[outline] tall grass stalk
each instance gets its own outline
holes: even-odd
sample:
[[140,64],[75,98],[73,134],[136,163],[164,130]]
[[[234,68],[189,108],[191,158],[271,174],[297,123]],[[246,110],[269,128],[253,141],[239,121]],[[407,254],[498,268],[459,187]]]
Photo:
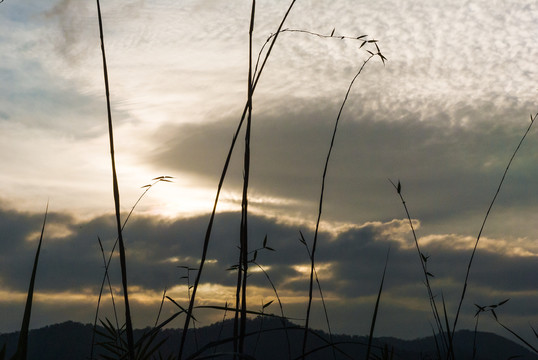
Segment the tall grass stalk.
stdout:
[[236,308],[234,320],[234,353],[244,354],[244,342],[246,329],[246,309],[247,303],[246,299],[248,268],[248,189],[250,173],[250,147],[251,133],[252,111],[252,38],[254,25],[255,7],[255,0],[252,0],[251,14],[249,30],[248,67],[247,96],[247,122],[245,136],[244,161],[243,170],[243,185],[241,209],[240,238],[240,244],[239,248],[240,252],[237,270],[236,299]]
[[530,118],[530,123],[528,127],[524,133],[513,153],[504,171],[496,191],[491,202],[490,203],[485,215],[476,240],[468,263],[463,287],[459,302],[454,321],[452,328],[452,336],[456,329],[456,328],[464,298],[465,298],[471,268],[473,261],[479,242],[482,233],[491,210],[495,202],[503,184],[506,176],[511,165],[515,157],[527,135],[531,129],[538,115],[538,112],[533,116],[531,113]]
[[107,107],[108,127],[113,184],[113,188],[115,209],[116,226],[117,226],[120,261],[125,311],[126,331],[128,346],[128,356],[129,360],[134,360],[134,342],[132,322],[128,296],[127,273],[127,268],[124,243],[122,233],[122,229],[120,213],[120,201],[119,188],[116,171],[114,151],[114,147],[113,128],[111,110],[109,84],[104,41],[102,17],[99,0],[96,0],[97,6],[102,57]]
[[319,230],[319,226],[322,214],[325,183],[329,162],[334,144],[337,130],[343,109],[346,103],[351,90],[355,81],[361,73],[365,66],[374,56],[378,55],[383,59],[383,58],[380,52],[376,54],[370,53],[370,55],[363,63],[349,85],[343,101],[340,107],[335,123],[330,144],[325,163],[323,172],[318,212],[312,248],[311,255],[310,277],[309,286],[309,296],[307,308],[302,350],[303,359],[306,353],[306,349],[310,316],[313,294],[313,286],[315,263],[315,257],[317,246],[317,242]]
[[[186,314],[178,355],[178,360],[182,360],[185,341],[190,322],[199,284],[204,266],[207,257],[207,253],[217,207],[219,200],[220,194],[227,172],[236,141],[245,118],[248,108],[248,100],[240,120],[232,140],[219,181],[213,207],[207,227],[203,245],[202,254],[196,278],[193,287],[192,294]],[[280,23],[262,63],[259,69],[254,76],[254,81],[251,87],[251,93],[254,94],[255,89],[278,37],[284,24],[296,1],[292,0],[287,10]]]
[[[47,203],[45,214],[43,222],[39,241],[34,261],[27,297],[21,328],[19,335],[17,350],[11,359],[14,360],[27,360],[29,326],[30,322],[35,282],[39,257],[43,239],[49,204]],[[5,353],[5,344],[3,350]]]
[[442,341],[443,349],[450,353],[449,343],[446,331],[443,326],[432,289],[429,278],[433,276],[427,269],[427,265],[428,257],[424,255],[420,248],[418,240],[408,208],[402,192],[402,187],[400,181],[396,184],[389,179],[396,191],[404,208],[412,234],[415,245],[419,258],[424,278],[424,283],[427,289],[430,305],[437,329],[437,332],[433,332],[435,337],[440,336]]

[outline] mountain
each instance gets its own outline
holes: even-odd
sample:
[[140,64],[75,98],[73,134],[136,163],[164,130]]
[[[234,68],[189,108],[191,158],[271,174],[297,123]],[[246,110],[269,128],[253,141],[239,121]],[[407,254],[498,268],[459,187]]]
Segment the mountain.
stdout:
[[[93,325],[70,322],[65,322],[30,331],[28,359],[51,360],[65,360],[90,359]],[[293,359],[301,355],[303,329],[293,323],[269,318],[248,320],[247,331],[248,335],[245,345],[247,353],[258,360]],[[364,336],[333,335],[333,343],[338,344],[336,350],[327,345],[329,335],[321,331],[313,331],[309,336],[308,349],[324,348],[308,355],[307,360],[342,359],[365,359],[368,339]],[[507,339],[492,333],[478,332],[476,336],[476,349],[475,360],[497,360],[515,359],[538,360],[538,355]],[[380,356],[384,350],[393,353],[393,360],[422,359],[437,359],[437,354],[434,339],[430,337],[413,340],[404,340],[387,337],[374,338],[375,348],[372,355]],[[219,342],[200,354],[207,355],[215,353],[231,352],[233,348],[232,343],[225,340],[231,338],[233,331],[233,320],[226,321],[189,331],[185,354],[193,354],[211,342]],[[162,343],[159,350],[163,358],[177,354],[181,331],[176,329],[166,329],[159,332],[155,337],[152,344]],[[474,331],[462,330],[455,333],[455,359],[462,360],[473,359]],[[94,359],[101,359],[103,355],[112,355],[109,338],[102,334],[107,334],[107,329],[99,327],[100,335],[96,336],[96,343],[104,343],[108,341],[109,345],[99,345],[94,348]],[[7,360],[14,353],[17,343],[18,333],[0,334],[0,347],[6,344],[7,350]],[[135,342],[152,329],[135,330]],[[232,356],[223,356],[218,359],[232,359]],[[159,358],[155,352],[155,359]]]

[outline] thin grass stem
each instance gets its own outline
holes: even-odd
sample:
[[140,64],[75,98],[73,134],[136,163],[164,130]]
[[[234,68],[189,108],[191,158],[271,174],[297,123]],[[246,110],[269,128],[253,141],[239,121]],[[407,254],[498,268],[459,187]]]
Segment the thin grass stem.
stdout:
[[361,73],[364,67],[375,54],[371,54],[363,63],[349,85],[343,101],[340,107],[335,123],[330,144],[325,163],[322,178],[318,213],[315,230],[311,256],[311,263],[309,287],[309,296],[306,315],[304,336],[303,337],[303,345],[302,350],[303,356],[306,352],[309,322],[312,302],[313,294],[313,286],[315,262],[315,256],[320,222],[322,213],[325,184],[328,167],[329,162],[334,144],[337,130],[341,115],[353,85],[355,81]]
[[538,115],[538,112],[534,116],[530,115],[530,123],[519,142],[512,155],[504,171],[496,191],[491,202],[490,203],[485,215],[476,240],[468,263],[463,287],[459,302],[454,321],[452,329],[453,335],[456,330],[456,328],[463,301],[465,297],[469,279],[470,271],[477,248],[484,228],[489,215],[504,182],[505,178],[512,163],[524,140],[531,129],[532,126]]
[[[99,293],[94,324],[94,331],[95,333],[100,306],[100,300],[103,292],[105,281],[107,281],[110,291],[114,314],[116,324],[116,328],[119,332],[119,325],[115,302],[108,271],[110,266],[111,261],[115,250],[118,243],[118,237],[116,239],[109,256],[107,261],[104,258],[104,252],[100,238],[98,237],[100,248],[103,255],[104,264],[105,270],[102,281]],[[144,192],[141,194],[135,203],[131,208],[130,211],[125,219],[123,224],[122,229],[123,230],[127,224],[136,207],[142,199],[153,186],[160,182],[171,182],[171,176],[160,176],[153,179],[155,181],[151,184],[146,185],[141,188],[145,188]],[[93,340],[92,343],[92,348],[91,352],[93,353]],[[89,358],[93,359],[92,357]]]
[[[333,336],[329,318],[327,308],[320,281],[317,272],[316,268],[314,268],[314,274],[320,297],[322,304],[323,309],[329,335],[329,339],[332,344],[333,341]],[[310,260],[311,258],[311,253],[307,243],[301,231],[300,232],[300,241],[305,247]],[[333,358],[337,358],[334,346],[332,349],[333,354]]]
[[430,304],[437,328],[437,334],[442,338],[445,349],[449,350],[449,343],[446,336],[437,307],[429,279],[432,274],[428,272],[426,263],[428,258],[422,253],[411,217],[405,200],[402,193],[401,183],[398,181],[397,185],[389,179],[390,182],[396,190],[404,208],[407,217],[419,258],[424,277],[424,281],[428,294]]
[[92,334],[92,338],[90,354],[90,359],[93,360],[94,349],[95,345],[95,336],[96,334],[98,317],[102,295],[104,289],[105,281],[108,282],[109,289],[111,297],[113,309],[116,325],[116,329],[120,330],[119,329],[119,323],[115,304],[114,295],[112,288],[108,271],[108,266],[101,240],[99,236],[97,237],[103,259],[105,271],[102,281],[98,297],[95,316],[94,321]]
[[289,359],[291,359],[291,345],[284,313],[283,306],[280,297],[276,288],[273,282],[263,267],[253,260],[252,263],[258,267],[262,272],[263,273],[270,284],[276,297],[279,304],[279,305],[283,327],[284,328],[287,342],[288,358]]

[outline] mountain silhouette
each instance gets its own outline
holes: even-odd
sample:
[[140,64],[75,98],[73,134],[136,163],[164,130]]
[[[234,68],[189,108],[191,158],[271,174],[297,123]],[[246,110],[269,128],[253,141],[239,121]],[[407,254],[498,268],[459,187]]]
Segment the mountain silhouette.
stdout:
[[[67,360],[90,359],[92,345],[93,325],[68,322],[48,326],[30,331],[29,341],[28,360]],[[257,360],[295,359],[301,355],[303,330],[300,326],[277,318],[257,318],[248,321],[245,352]],[[460,330],[454,336],[455,358],[459,360],[473,359],[473,344],[476,344],[475,360],[502,360],[513,359],[538,360],[538,356],[519,344],[493,333],[479,332],[475,335],[474,331]],[[368,340],[367,336],[332,335],[332,343],[337,344],[334,348],[328,345],[330,337],[327,333],[315,330],[309,336],[308,350],[314,350],[306,360],[345,359],[365,359]],[[185,354],[190,355],[198,352],[200,356],[222,353],[232,352],[233,319],[188,331]],[[429,337],[412,340],[405,340],[389,337],[380,337],[373,340],[374,348],[373,355],[379,357],[385,352],[392,353],[393,360],[438,359],[434,337]],[[164,329],[157,333],[148,349],[162,342],[158,352],[154,352],[154,359],[159,359],[159,352],[163,359],[177,354],[180,341],[181,329]],[[93,354],[93,359],[102,359],[104,355],[116,358],[113,347],[106,335],[108,331],[100,325],[96,336]],[[6,343],[7,359],[14,353],[17,345],[18,333],[0,334],[0,348]],[[135,342],[151,330],[151,328],[135,330]],[[232,359],[232,355],[217,357],[221,359]]]

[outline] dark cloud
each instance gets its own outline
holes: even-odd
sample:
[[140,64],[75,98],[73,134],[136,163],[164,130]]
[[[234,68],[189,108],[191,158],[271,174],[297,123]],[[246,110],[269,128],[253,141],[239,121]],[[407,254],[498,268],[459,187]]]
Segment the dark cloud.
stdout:
[[[369,317],[377,293],[388,249],[390,253],[381,316],[402,328],[411,323],[421,323],[420,329],[427,331],[428,311],[427,295],[417,253],[404,220],[366,223],[336,234],[321,231],[317,251],[318,274],[331,313],[339,331],[351,331],[342,308],[353,308],[357,316]],[[113,216],[105,216],[82,222],[62,214],[50,213],[37,275],[36,291],[47,293],[87,294],[86,303],[96,295],[103,273],[103,260],[97,241],[99,235],[107,253],[115,240]],[[176,266],[197,267],[208,217],[201,216],[188,219],[166,220],[153,217],[139,217],[135,215],[125,228],[129,285],[133,288],[158,294],[165,288],[186,284],[185,270]],[[470,290],[464,306],[463,324],[472,326],[473,303],[495,303],[507,298],[514,299],[502,314],[508,320],[536,312],[531,300],[535,294],[533,276],[534,257],[510,256],[481,249],[477,254],[471,275]],[[306,296],[308,289],[308,253],[299,240],[300,229],[311,249],[313,235],[310,229],[279,223],[270,218],[250,215],[250,249],[260,248],[267,234],[268,245],[276,251],[259,250],[257,261],[265,269],[282,296]],[[41,228],[42,215],[20,213],[3,209],[0,230],[2,234],[0,271],[3,289],[25,293],[37,242],[25,240]],[[237,213],[218,213],[208,255],[209,261],[202,277],[202,283],[234,287],[235,274],[225,269],[237,262],[239,217]],[[421,251],[431,256],[427,267],[435,276],[431,281],[435,295],[443,294],[451,310],[457,305],[470,249],[455,250],[441,242],[428,242]],[[80,315],[84,321],[89,321],[91,310],[82,311],[75,301],[67,301],[66,310],[75,318]],[[252,272],[249,282],[250,286],[271,289],[263,273]],[[284,300],[285,311],[292,317],[302,317],[302,305]],[[148,304],[136,302],[142,313],[138,321],[151,319],[155,310]],[[120,286],[119,266],[115,257],[110,270],[113,283]],[[407,332],[407,337],[421,335],[420,330]],[[46,309],[49,303],[40,301],[37,309]],[[3,309],[14,306],[13,302],[2,302]],[[391,333],[406,336],[404,332],[386,329]],[[37,323],[45,321],[39,314]],[[316,312],[321,311],[316,300]],[[319,327],[324,323],[318,318]]]
[[[351,105],[342,118],[328,171],[324,215],[326,219],[352,222],[399,217],[403,213],[388,179],[400,179],[413,216],[436,226],[453,225],[455,220],[463,222],[465,226],[461,231],[468,231],[469,219],[478,225],[494,193],[510,157],[528,124],[528,114],[515,119],[509,110],[496,111],[495,122],[490,122],[491,113],[483,112],[493,104],[484,103],[473,108],[463,107],[446,114],[440,112],[429,114],[425,120],[422,113],[411,113],[392,121],[389,115],[369,112],[368,103]],[[303,214],[314,213],[319,196],[323,163],[327,153],[336,112],[334,108],[317,104],[300,104],[298,109],[285,112],[275,110],[267,113],[255,114],[253,126],[251,177],[250,185],[254,194],[297,201]],[[219,122],[162,127],[154,136],[163,139],[162,147],[150,156],[148,161],[171,172],[185,171],[205,179],[206,184],[214,184],[219,175],[235,129],[235,120],[227,119]],[[512,166],[500,196],[497,200],[497,206],[509,209],[533,207],[538,197],[536,190],[529,186],[538,173],[536,154],[530,150],[537,142],[534,130],[525,142]],[[240,135],[226,184],[234,190],[240,189],[242,139]],[[463,119],[470,117],[474,120],[468,122]]]

